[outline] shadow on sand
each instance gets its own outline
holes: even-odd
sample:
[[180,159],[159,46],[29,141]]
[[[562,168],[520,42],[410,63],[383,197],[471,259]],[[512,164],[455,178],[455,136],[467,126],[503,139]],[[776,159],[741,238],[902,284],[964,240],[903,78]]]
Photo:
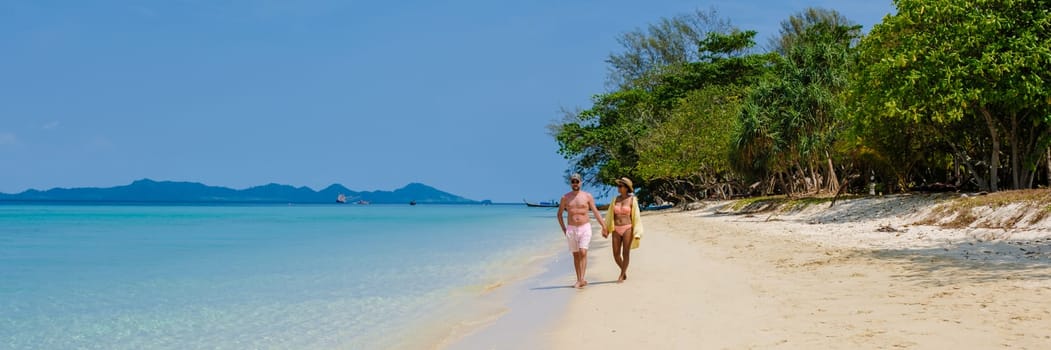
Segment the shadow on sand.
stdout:
[[[593,263],[596,259],[609,258],[609,251],[611,244],[611,239],[603,238],[597,234],[593,236],[588,253],[589,264]],[[568,289],[575,289],[571,283],[566,285],[560,285],[546,286],[530,288],[530,290],[545,290]],[[573,269],[568,251],[564,251],[557,254],[566,255],[566,267],[569,274],[569,278],[573,280]],[[595,282],[589,282],[588,286],[616,283],[616,279],[611,281]]]
[[953,198],[956,195],[939,193],[933,194],[918,193],[914,194],[900,194],[876,197],[859,197],[839,199],[834,206],[829,207],[829,203],[820,203],[798,206],[782,211],[782,206],[790,200],[782,198],[767,201],[758,201],[738,210],[730,210],[728,204],[708,210],[704,210],[705,214],[700,216],[737,216],[743,219],[752,218],[757,221],[764,221],[797,214],[801,211],[815,207],[828,208],[818,213],[806,215],[806,221],[813,223],[845,222],[895,218],[915,213],[934,202],[939,202]]
[[888,249],[860,252],[859,255],[878,260],[897,261],[905,263],[907,271],[902,277],[920,282],[939,284],[945,280],[978,282],[977,283],[997,281],[1008,279],[1021,279],[1037,281],[1051,280],[1051,239],[1037,240],[969,241],[943,247],[916,249]]
[[[530,290],[544,290],[567,289],[576,289],[571,285],[560,285],[556,286],[547,286],[530,288]],[[617,280],[610,280],[612,281],[590,282],[582,289],[586,289],[589,287],[597,285],[612,284],[616,284]]]

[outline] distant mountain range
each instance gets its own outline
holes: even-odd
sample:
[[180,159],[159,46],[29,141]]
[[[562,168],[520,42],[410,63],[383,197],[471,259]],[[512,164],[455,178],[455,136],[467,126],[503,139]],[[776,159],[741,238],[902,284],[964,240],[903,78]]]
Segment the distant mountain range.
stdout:
[[216,202],[249,203],[335,203],[337,198],[342,193],[349,204],[362,200],[374,203],[408,203],[412,201],[419,203],[478,203],[472,200],[442,191],[420,183],[412,183],[393,191],[369,191],[363,192],[353,191],[339,184],[333,184],[319,191],[306,187],[296,187],[273,183],[241,190],[207,185],[191,182],[155,181],[143,178],[128,185],[105,188],[55,188],[45,191],[29,190],[16,194],[0,194],[0,201],[93,201],[116,202],[180,202],[193,203]]

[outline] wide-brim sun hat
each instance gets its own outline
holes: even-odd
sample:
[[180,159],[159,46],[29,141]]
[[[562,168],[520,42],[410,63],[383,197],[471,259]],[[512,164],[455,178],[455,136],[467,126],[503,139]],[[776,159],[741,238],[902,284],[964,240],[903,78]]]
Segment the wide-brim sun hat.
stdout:
[[621,178],[614,181],[619,185],[622,185],[626,186],[629,190],[629,192],[634,192],[633,184],[631,180],[626,177]]

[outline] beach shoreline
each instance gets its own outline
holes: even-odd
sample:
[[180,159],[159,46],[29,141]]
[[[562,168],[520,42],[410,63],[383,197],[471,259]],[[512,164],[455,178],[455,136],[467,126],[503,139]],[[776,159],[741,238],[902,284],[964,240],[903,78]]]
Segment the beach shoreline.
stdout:
[[[470,349],[537,349],[547,347],[547,337],[552,334],[551,325],[557,322],[570,303],[574,295],[583,291],[573,288],[575,278],[571,262],[572,258],[566,249],[564,241],[552,246],[551,253],[534,264],[537,268],[522,274],[489,293],[466,301],[465,305],[490,305],[491,312],[487,314],[479,313],[467,314],[459,321],[461,325],[428,348],[455,350]],[[609,241],[602,238],[596,222],[593,230],[592,251],[608,252]],[[606,255],[589,255],[589,263],[595,263]],[[590,279],[594,283],[610,283]]]
[[559,254],[554,254],[546,261],[542,272],[503,287],[494,297],[487,299],[502,303],[502,313],[497,317],[489,319],[484,323],[476,322],[477,326],[452,335],[437,347],[450,350],[473,349],[538,349],[544,347],[549,325],[556,322],[570,302],[572,295],[572,271],[562,268],[570,263]]
[[[510,254],[511,260],[501,262],[512,267],[499,269],[482,284],[463,287],[445,301],[445,305],[432,308],[428,314],[404,326],[400,334],[388,335],[388,341],[381,345],[385,348],[412,349],[465,349],[477,348],[482,344],[498,344],[504,335],[504,327],[523,328],[540,331],[539,324],[550,324],[554,319],[543,319],[542,323],[536,323],[543,311],[551,312],[569,302],[568,295],[542,297],[549,308],[533,308],[530,301],[537,297],[523,298],[521,294],[531,290],[540,284],[549,283],[561,273],[555,266],[560,265],[559,257],[555,252],[564,245],[558,242],[541,249],[541,253],[523,257],[519,254]],[[537,327],[528,328],[529,324]]]
[[[502,348],[534,338],[542,339],[540,347],[554,349],[647,346],[652,348],[781,349],[845,348],[1001,348],[1037,349],[1051,347],[1051,335],[1045,328],[1051,317],[1051,306],[1041,302],[1051,296],[1051,231],[1040,227],[1014,230],[952,229],[911,224],[923,199],[888,199],[847,201],[836,210],[816,209],[776,214],[728,215],[723,203],[710,203],[703,210],[646,213],[647,234],[640,249],[634,250],[627,283],[614,283],[619,271],[612,260],[607,241],[596,234],[589,257],[588,280],[593,282],[583,290],[559,289],[545,291],[570,299],[551,322],[497,339],[500,343],[451,343],[454,349]],[[538,295],[537,290],[526,288],[507,302],[520,304]],[[571,278],[570,266],[564,261],[551,267]],[[475,332],[479,334],[506,321],[502,318]]]

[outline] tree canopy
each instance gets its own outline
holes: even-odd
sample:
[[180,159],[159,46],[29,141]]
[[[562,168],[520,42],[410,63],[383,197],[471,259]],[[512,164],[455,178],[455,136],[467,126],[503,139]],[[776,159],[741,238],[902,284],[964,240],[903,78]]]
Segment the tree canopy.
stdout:
[[703,198],[758,194],[819,195],[861,191],[871,185],[889,193],[933,186],[994,191],[1003,188],[1030,188],[1051,180],[1051,11],[1051,0],[896,0],[898,11],[863,35],[861,27],[833,9],[810,8],[785,19],[766,53],[755,49],[755,31],[738,28],[712,10],[660,19],[645,29],[628,32],[619,39],[624,49],[609,56],[611,90],[595,95],[589,108],[573,112],[552,128],[560,153],[593,184],[607,184],[624,175],[634,179],[645,200],[681,202]]
[[[975,183],[980,189],[999,190],[1003,142],[1008,142],[1009,173],[1012,188],[1031,187],[1036,163],[1047,147],[1051,100],[1048,83],[1051,76],[1051,2],[1036,0],[939,0],[933,1],[897,0],[898,14],[886,17],[862,42],[855,84],[857,114],[871,118],[870,125],[897,118],[912,124],[933,125],[928,130],[935,132],[949,128],[966,130],[961,134],[944,133],[937,138],[954,150],[954,156],[974,171]],[[967,144],[982,139],[988,140],[976,149]]]

